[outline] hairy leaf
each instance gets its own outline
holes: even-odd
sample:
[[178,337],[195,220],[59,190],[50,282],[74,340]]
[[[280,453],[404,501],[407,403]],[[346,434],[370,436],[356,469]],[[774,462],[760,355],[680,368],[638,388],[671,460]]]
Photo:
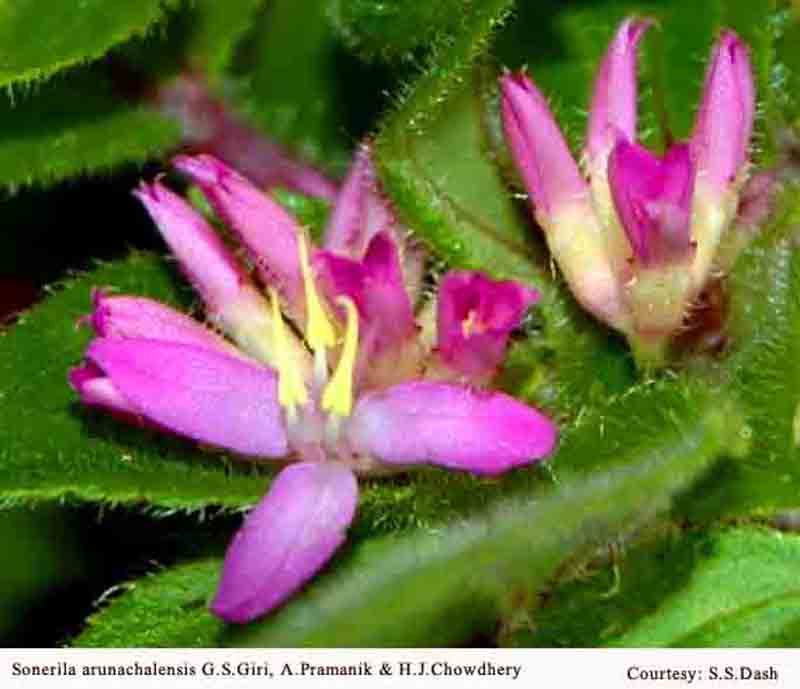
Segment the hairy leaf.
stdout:
[[111,48],[147,31],[156,22],[163,18],[165,7],[177,5],[177,0],[84,0],[80,2],[42,2],[35,0],[16,0],[4,4],[0,13],[0,86],[43,79],[64,68],[101,57]]
[[[734,531],[700,539],[698,561],[682,590],[674,594],[653,614],[646,617],[612,644],[617,646],[746,647],[769,645],[772,637],[781,637],[788,626],[800,624],[800,585],[797,574],[800,563],[800,537],[754,530]],[[800,639],[795,637],[790,644],[795,646]]]
[[742,253],[729,280],[730,316],[728,326],[731,350],[722,373],[744,403],[749,420],[742,431],[752,437],[752,451],[745,461],[724,464],[696,493],[688,496],[679,508],[693,518],[704,519],[721,514],[733,516],[773,512],[780,509],[800,507],[800,454],[795,427],[800,400],[800,253],[796,248],[800,231],[800,194],[792,188],[783,199],[784,207],[772,224]]
[[152,574],[124,585],[121,593],[89,618],[86,629],[71,644],[77,647],[211,647],[216,645],[224,624],[207,611],[207,600],[217,581],[221,565],[221,560],[211,559],[178,566],[172,569]]
[[594,565],[550,592],[541,608],[533,613],[529,627],[512,635],[505,641],[516,646],[596,647],[602,645],[620,646],[743,647],[777,645],[795,646],[800,639],[800,590],[796,574],[800,559],[800,537],[756,528],[744,528],[708,533],[673,533],[615,555],[613,564]]
[[390,86],[387,73],[363,65],[344,52],[326,15],[325,3],[320,0],[276,0],[268,5],[242,47],[237,69],[242,79],[236,97],[252,120],[267,133],[302,157],[336,172],[342,172],[347,165],[354,142],[366,133],[383,102],[383,91]]
[[86,328],[77,328],[78,319],[91,310],[90,290],[96,286],[173,301],[180,296],[162,262],[145,255],[134,255],[126,261],[104,265],[89,276],[72,281],[29,314],[22,316],[19,324],[0,335],[0,503],[7,504],[58,498],[130,503],[150,503],[162,509],[198,510],[211,503],[231,507],[256,502],[268,482],[245,469],[226,467],[224,457],[209,455],[192,446],[139,428],[130,428],[115,420],[81,407],[65,378],[70,367],[79,364],[90,334]]
[[225,81],[233,64],[240,40],[253,28],[259,16],[259,9],[265,4],[265,0],[229,0],[223,3],[213,0],[192,0],[185,1],[169,12],[163,30],[126,44],[119,52],[129,66],[152,81],[160,81],[186,69],[201,73],[216,86],[226,88]]
[[470,3],[463,0],[447,0],[436,2],[418,2],[414,0],[330,0],[330,14],[337,30],[348,47],[366,59],[411,59],[417,49],[424,49],[443,33],[449,34],[457,29],[464,13],[471,11]]
[[128,103],[115,94],[107,75],[99,70],[80,69],[52,79],[42,86],[11,101],[0,97],[0,186],[12,189],[21,185],[49,184],[87,173],[106,173],[114,167],[127,163],[139,163],[177,144],[179,137],[178,125],[137,105]]

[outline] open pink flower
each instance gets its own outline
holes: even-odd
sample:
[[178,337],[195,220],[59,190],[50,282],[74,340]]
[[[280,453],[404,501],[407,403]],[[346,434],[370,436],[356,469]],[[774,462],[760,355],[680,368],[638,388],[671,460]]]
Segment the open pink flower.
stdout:
[[588,175],[587,180],[575,161],[542,94],[525,74],[505,74],[501,79],[503,120],[507,140],[552,252],[577,299],[598,318],[627,335],[639,354],[658,356],[667,339],[681,327],[687,306],[706,284],[723,234],[735,217],[739,196],[748,171],[748,151],[755,109],[754,82],[747,48],[732,31],[723,31],[712,52],[702,100],[691,141],[672,145],[663,155],[654,154],[637,143],[637,50],[651,22],[629,18],[620,26],[600,66],[593,88],[584,158]]
[[206,304],[210,318],[230,339],[166,306],[147,299],[96,292],[94,313],[87,319],[98,333],[86,352],[85,363],[71,372],[69,380],[86,404],[258,460],[287,460],[293,462],[278,473],[264,499],[251,511],[229,548],[212,611],[230,622],[246,622],[277,607],[310,579],[341,545],[357,508],[357,476],[426,463],[491,476],[549,455],[557,438],[556,426],[541,413],[503,393],[470,386],[472,373],[484,384],[488,367],[495,368],[504,354],[509,332],[518,325],[536,294],[528,288],[473,273],[455,273],[444,277],[439,298],[447,312],[440,315],[439,347],[464,372],[464,385],[427,379],[421,374],[431,353],[421,342],[413,306],[417,296],[406,255],[409,249],[372,174],[367,149],[362,149],[337,201],[323,248],[315,250],[293,218],[245,179],[212,156],[178,157],[175,164],[196,183],[244,244],[269,292],[266,299],[200,215],[158,181],[136,191]]

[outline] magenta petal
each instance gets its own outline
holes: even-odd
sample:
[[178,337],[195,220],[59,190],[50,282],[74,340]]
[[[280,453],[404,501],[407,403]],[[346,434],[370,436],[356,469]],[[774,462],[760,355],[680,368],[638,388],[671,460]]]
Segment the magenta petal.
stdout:
[[735,178],[743,164],[747,161],[749,141],[752,133],[755,110],[755,89],[750,58],[746,47],[733,31],[724,31],[714,49],[706,77],[703,98],[697,117],[692,142],[698,173],[713,190],[724,191]]
[[236,232],[250,251],[263,280],[278,290],[296,312],[302,312],[303,302],[303,288],[298,249],[298,239],[300,229],[294,218],[277,203],[228,166],[210,155],[178,156],[172,161],[175,167],[190,177],[200,188],[222,220]]
[[545,98],[531,81],[523,74],[506,74],[501,78],[503,122],[507,141],[526,188],[539,212],[550,215],[562,204],[581,196],[586,190],[586,183],[552,114]]
[[536,291],[514,281],[495,281],[478,272],[450,271],[443,278],[438,292],[437,319],[438,350],[444,362],[453,369],[465,375],[480,378],[493,374],[503,360],[510,332],[519,327],[528,307],[538,301],[539,296]]
[[159,88],[155,97],[158,107],[167,114],[177,118],[183,126],[184,140],[196,150],[211,153],[239,170],[261,188],[280,186],[308,195],[333,200],[337,192],[336,184],[316,169],[293,158],[274,142],[266,138],[232,113],[225,103],[213,97],[204,82],[199,78],[184,75]]
[[208,328],[182,313],[151,299],[127,296],[111,296],[97,289],[94,293],[94,310],[91,316],[91,322],[97,334],[102,337],[139,338],[154,339],[203,347],[239,356],[238,350],[224,339]]
[[270,370],[210,349],[156,340],[101,338],[91,342],[86,356],[113,384],[114,388],[147,419],[176,433],[204,443],[230,449],[247,456],[282,457],[288,453],[287,439],[277,395],[276,375]]
[[346,295],[354,301],[364,322],[363,340],[369,340],[375,352],[396,344],[415,334],[415,325],[411,302],[404,284],[397,245],[388,233],[382,231],[373,238],[362,261],[345,258],[328,251],[318,252],[314,260],[320,279],[331,297]]
[[140,414],[133,406],[116,388],[111,380],[104,376],[103,372],[95,365],[88,363],[70,370],[68,377],[70,385],[81,396],[81,402],[90,406],[96,406],[110,411],[128,415],[136,415]]
[[360,259],[373,237],[379,232],[385,231],[394,225],[395,219],[390,207],[378,188],[378,181],[370,156],[370,146],[364,143],[357,151],[354,161],[338,195],[325,231],[323,245],[325,249],[354,259]]
[[382,391],[367,393],[359,398],[348,428],[349,441],[357,452],[370,455],[387,464],[412,464],[424,462],[486,475],[493,475],[540,459],[552,451],[557,437],[557,429],[549,419],[534,409],[502,393],[480,391],[457,385],[413,380]]
[[637,61],[638,45],[645,32],[652,25],[650,21],[627,19],[619,28],[604,57],[595,80],[588,121],[587,148],[590,158],[604,158],[620,135],[631,141],[636,140],[637,106]]
[[134,194],[145,206],[171,250],[213,314],[220,314],[234,305],[240,300],[247,278],[221,240],[202,216],[198,213],[183,199],[157,181],[149,185],[143,182]]
[[692,252],[690,232],[691,209],[694,184],[694,172],[688,144],[673,145],[663,158],[656,157],[643,147],[621,140],[614,148],[608,160],[608,176],[610,189],[616,210],[637,259],[644,267],[687,258]]
[[358,489],[354,474],[344,465],[330,462],[292,464],[277,475],[266,495],[249,514],[228,549],[218,590],[210,606],[211,611],[228,622],[243,623],[265,614],[285,601],[315,574],[326,563],[345,540],[345,533],[355,514]]

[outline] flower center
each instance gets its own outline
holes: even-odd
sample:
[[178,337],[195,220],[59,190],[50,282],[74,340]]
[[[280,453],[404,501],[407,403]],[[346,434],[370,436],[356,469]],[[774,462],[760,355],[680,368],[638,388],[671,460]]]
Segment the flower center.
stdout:
[[469,338],[474,334],[483,334],[486,330],[485,325],[480,319],[478,315],[477,309],[471,309],[468,313],[466,318],[462,321],[461,326],[462,333],[464,338]]
[[[344,296],[336,300],[345,310],[346,324],[340,357],[333,375],[328,382],[327,350],[337,345],[336,328],[317,291],[309,261],[308,251],[304,238],[300,237],[298,241],[300,266],[303,279],[306,304],[305,338],[315,355],[314,389],[321,392],[320,408],[329,414],[330,425],[333,431],[338,430],[338,420],[350,415],[353,405],[353,377],[358,350],[359,327],[357,310],[352,300]],[[279,403],[286,409],[289,421],[294,422],[297,417],[297,407],[304,407],[309,401],[307,384],[290,353],[288,339],[275,290],[270,290],[279,386]]]

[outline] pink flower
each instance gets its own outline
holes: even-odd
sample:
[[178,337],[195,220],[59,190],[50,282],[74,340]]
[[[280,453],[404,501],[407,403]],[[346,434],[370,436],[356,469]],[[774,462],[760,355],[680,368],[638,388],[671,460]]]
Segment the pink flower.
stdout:
[[438,351],[445,365],[460,375],[477,379],[491,379],[496,373],[503,359],[510,334],[518,327],[527,309],[539,300],[539,294],[534,290],[512,281],[498,282],[489,279],[481,273],[462,271],[450,271],[441,282],[437,307]]
[[748,169],[748,148],[753,126],[755,96],[752,71],[746,47],[732,31],[723,31],[713,51],[692,140],[672,145],[661,157],[636,144],[637,49],[651,22],[629,19],[620,26],[601,64],[594,85],[588,124],[585,157],[588,180],[576,164],[542,94],[524,74],[501,77],[503,122],[508,143],[534,205],[537,220],[545,230],[549,246],[576,298],[601,320],[626,334],[638,353],[658,358],[667,340],[682,326],[686,308],[706,284],[723,234],[735,217],[738,200]]
[[[229,548],[211,611],[230,622],[246,622],[277,607],[322,568],[342,542],[355,514],[358,496],[356,476],[427,463],[483,475],[495,475],[546,457],[555,446],[557,431],[553,423],[536,410],[503,393],[477,388],[470,382],[485,384],[500,364],[510,335],[536,297],[534,290],[474,273],[451,273],[441,280],[437,355],[426,345],[415,315],[417,258],[378,188],[366,148],[362,149],[335,205],[322,249],[313,250],[297,221],[245,179],[212,156],[178,157],[176,166],[190,176],[244,244],[269,292],[266,299],[199,213],[157,181],[136,191],[206,304],[211,319],[229,340],[166,306],[141,298],[95,293],[95,310],[87,319],[98,333],[86,352],[85,363],[71,372],[69,381],[88,405],[257,460],[287,460],[293,462],[278,473],[264,499],[251,511]],[[459,372],[461,383],[435,381],[423,375],[430,358],[440,355]]]

